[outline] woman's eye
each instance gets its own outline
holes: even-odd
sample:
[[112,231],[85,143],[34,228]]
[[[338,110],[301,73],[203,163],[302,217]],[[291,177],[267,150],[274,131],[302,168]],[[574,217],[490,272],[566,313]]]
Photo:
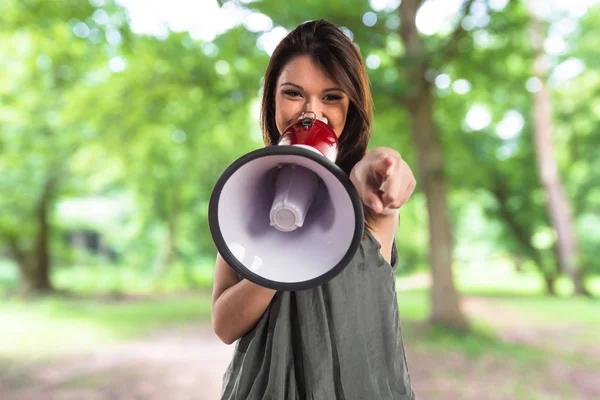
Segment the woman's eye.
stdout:
[[331,94],[333,95],[326,95],[324,99],[324,100],[329,101],[335,101],[343,99],[341,98],[343,97],[339,95],[335,95]]
[[300,95],[301,94],[297,91],[289,90],[285,91],[284,90],[284,94],[291,97],[296,97]]

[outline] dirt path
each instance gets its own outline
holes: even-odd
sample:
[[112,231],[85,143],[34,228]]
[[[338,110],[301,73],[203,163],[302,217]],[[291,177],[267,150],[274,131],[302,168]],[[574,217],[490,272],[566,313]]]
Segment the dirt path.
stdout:
[[[588,331],[582,325],[566,324],[545,324],[533,323],[517,309],[508,307],[500,301],[493,299],[488,299],[473,297],[464,297],[463,309],[472,317],[480,318],[490,325],[504,342],[521,344],[530,347],[542,349],[564,355],[587,355],[596,360],[600,363],[600,341],[590,339],[597,334]],[[584,342],[572,338],[591,337]]]
[[4,378],[0,373],[0,399],[21,400],[47,399],[52,400],[131,400],[136,399],[159,400],[176,399],[213,400],[219,398],[221,379],[233,351],[233,347],[222,344],[213,334],[208,326],[204,325],[162,332],[141,340],[124,343],[120,345],[101,349],[90,354],[71,356],[40,365],[22,366]]
[[[235,348],[222,344],[205,324],[161,331],[141,339],[99,349],[95,352],[64,357],[51,362],[14,366],[0,360],[0,400],[132,400],[136,399],[153,400],[219,400],[221,378]],[[413,336],[404,338],[411,375],[419,400],[440,399],[485,400],[522,399],[579,400],[600,398],[600,372],[598,368],[568,363],[563,358],[551,359],[531,369],[529,364],[516,362],[491,353],[472,358],[455,350],[431,349],[422,340]],[[543,338],[549,336],[554,343],[568,342],[568,336],[572,333],[560,327],[551,332],[537,330],[523,320],[518,311],[507,309],[500,304],[477,298],[466,300],[466,309],[471,316],[482,317],[496,328],[501,336],[507,341],[535,346],[548,343]],[[596,352],[599,348],[581,349],[580,351]]]

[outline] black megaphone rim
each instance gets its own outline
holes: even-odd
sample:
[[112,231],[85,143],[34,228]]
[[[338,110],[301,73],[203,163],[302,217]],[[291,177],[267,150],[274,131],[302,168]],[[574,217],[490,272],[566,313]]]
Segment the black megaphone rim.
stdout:
[[[337,165],[322,155],[312,150],[298,146],[284,145],[274,145],[252,151],[240,157],[226,168],[217,181],[213,189],[209,202],[209,208],[208,212],[210,232],[217,249],[225,261],[241,276],[261,286],[282,291],[297,291],[317,287],[327,282],[339,274],[350,262],[358,249],[364,233],[364,213],[362,202],[356,189],[347,174]],[[222,191],[229,178],[242,166],[253,160],[272,155],[295,155],[308,158],[324,167],[335,176],[344,187],[348,193],[356,216],[354,234],[347,251],[338,264],[323,274],[312,279],[299,282],[281,282],[268,279],[249,270],[231,252],[224,239],[218,219],[218,209]]]

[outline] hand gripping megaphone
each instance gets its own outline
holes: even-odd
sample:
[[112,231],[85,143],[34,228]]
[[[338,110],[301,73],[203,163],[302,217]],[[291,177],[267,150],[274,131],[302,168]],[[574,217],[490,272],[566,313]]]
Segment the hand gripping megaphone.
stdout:
[[214,242],[223,259],[241,276],[259,285],[278,290],[295,291],[319,286],[340,273],[353,257],[361,241],[364,227],[364,214],[360,197],[346,173],[335,164],[338,146],[337,137],[325,119],[317,119],[314,112],[306,112],[284,131],[278,144],[247,153],[228,166],[216,182],[209,203],[209,227]]

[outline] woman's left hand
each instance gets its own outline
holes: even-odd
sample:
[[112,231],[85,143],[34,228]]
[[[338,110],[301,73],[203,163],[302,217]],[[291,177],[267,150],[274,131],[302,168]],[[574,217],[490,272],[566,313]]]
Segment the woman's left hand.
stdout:
[[416,180],[410,168],[397,151],[383,147],[377,147],[368,152],[365,156],[351,171],[350,178],[357,190],[364,205],[372,209],[375,214],[386,215],[395,213],[405,204],[412,194],[416,185]]

